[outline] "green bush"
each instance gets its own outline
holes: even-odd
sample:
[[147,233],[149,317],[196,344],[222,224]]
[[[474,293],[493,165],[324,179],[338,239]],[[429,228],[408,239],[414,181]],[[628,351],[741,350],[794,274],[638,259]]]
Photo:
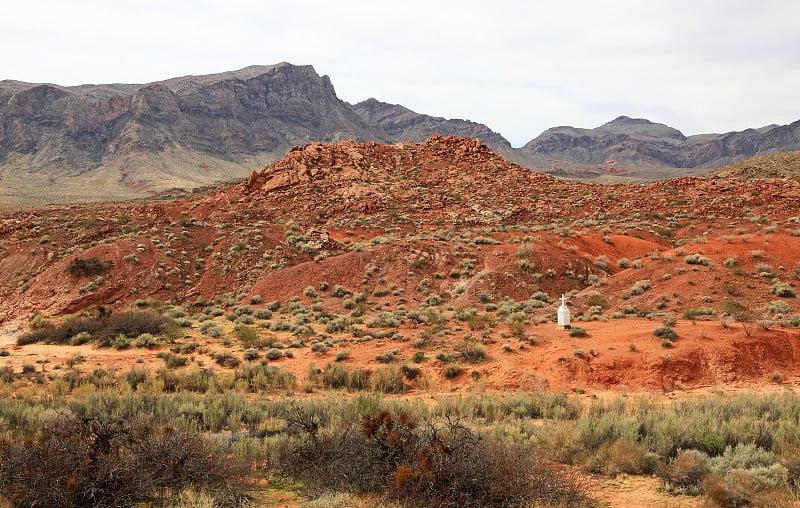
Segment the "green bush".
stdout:
[[378,369],[370,378],[370,385],[372,390],[381,393],[392,394],[405,393],[408,388],[404,381],[404,374],[400,367],[391,367],[385,366]]
[[785,314],[790,312],[791,310],[790,306],[786,302],[780,301],[769,301],[764,308],[765,312],[772,314]]
[[662,326],[657,328],[653,331],[653,335],[663,339],[667,339],[671,340],[676,338],[677,334],[672,327],[668,326]]
[[460,366],[453,364],[449,364],[444,367],[443,372],[443,376],[447,379],[453,379],[457,377],[461,374],[463,370]]
[[463,360],[470,363],[477,363],[485,361],[487,358],[486,348],[482,345],[473,341],[465,341],[460,344],[456,345],[454,349],[460,353]]
[[587,336],[587,332],[584,328],[577,326],[573,326],[570,330],[569,332],[569,336],[574,337],[583,337]]
[[709,258],[703,257],[699,254],[695,253],[689,255],[685,257],[685,263],[692,265],[700,265],[709,267],[712,266],[712,262]]
[[779,297],[790,298],[795,298],[796,294],[794,290],[789,283],[777,282],[771,287],[771,293]]
[[714,315],[714,310],[709,307],[698,307],[696,308],[689,308],[684,310],[683,315],[684,319],[692,320],[701,315]]
[[646,291],[651,288],[649,280],[640,280],[635,282],[629,291],[629,295],[638,295],[642,294]]

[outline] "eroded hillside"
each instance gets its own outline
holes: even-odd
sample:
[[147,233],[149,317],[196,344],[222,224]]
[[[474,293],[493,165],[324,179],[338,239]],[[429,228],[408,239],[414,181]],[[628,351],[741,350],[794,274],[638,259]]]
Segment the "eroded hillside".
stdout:
[[[279,344],[311,340],[344,340],[353,357],[366,362],[385,349],[395,349],[407,360],[413,356],[418,339],[435,336],[444,350],[476,340],[490,349],[482,375],[500,389],[521,385],[519,372],[530,372],[531,383],[540,387],[641,387],[670,390],[677,384],[693,386],[763,378],[774,371],[795,372],[800,366],[797,299],[800,184],[789,181],[686,178],[643,185],[598,186],[557,180],[506,161],[477,140],[433,136],[422,143],[383,144],[346,142],[300,146],[235,187],[171,202],[50,207],[4,214],[1,220],[0,282],[4,327],[14,335],[37,313],[50,317],[105,309],[114,312],[159,301],[178,305],[192,316],[214,307],[230,313],[237,305],[259,308],[272,301],[275,315],[259,333]],[[551,322],[559,295],[568,294],[576,323],[589,337],[568,336]],[[300,375],[311,361],[326,361],[319,351],[305,350],[285,365]],[[389,341],[350,343],[366,329],[389,330]],[[652,335],[662,325],[675,330],[678,338],[669,344]],[[307,316],[301,321],[290,309],[299,304]],[[444,376],[444,366],[435,367],[436,376]]]

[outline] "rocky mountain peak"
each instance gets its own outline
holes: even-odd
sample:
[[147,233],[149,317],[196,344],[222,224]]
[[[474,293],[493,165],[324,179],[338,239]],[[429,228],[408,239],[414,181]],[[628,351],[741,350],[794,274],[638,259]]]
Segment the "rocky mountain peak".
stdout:
[[626,116],[620,116],[615,119],[597,128],[596,131],[617,134],[621,134],[636,137],[644,137],[663,138],[684,140],[687,138],[678,130],[663,124],[653,122],[649,120],[641,118],[633,118]]

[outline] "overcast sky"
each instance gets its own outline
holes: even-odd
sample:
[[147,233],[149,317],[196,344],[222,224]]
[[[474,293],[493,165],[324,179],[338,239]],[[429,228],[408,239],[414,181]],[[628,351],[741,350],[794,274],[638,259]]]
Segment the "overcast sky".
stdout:
[[593,128],[621,115],[647,118],[679,129],[686,134],[733,131],[775,123],[786,124],[800,119],[800,0],[695,0],[415,1],[381,1],[136,0],[3,0],[0,22],[0,78],[71,85],[87,83],[143,83],[189,74],[204,74],[281,62],[313,65],[319,74],[329,74],[340,98],[352,103],[371,97],[409,107],[419,113],[483,122],[518,146],[557,124]]

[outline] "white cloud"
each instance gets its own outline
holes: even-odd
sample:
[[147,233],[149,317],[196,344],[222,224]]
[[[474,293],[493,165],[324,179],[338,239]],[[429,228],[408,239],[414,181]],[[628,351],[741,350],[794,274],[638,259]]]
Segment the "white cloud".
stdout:
[[800,118],[800,3],[790,0],[752,2],[745,0],[604,1],[564,0],[560,2],[484,1],[436,2],[414,0],[401,3],[358,1],[169,1],[30,0],[9,5],[0,19],[0,43],[11,50],[0,53],[0,78],[66,84],[113,82],[147,82],[185,74],[202,74],[282,61],[314,65],[318,72],[330,75],[340,97],[353,102],[371,97],[402,104],[422,113],[481,121],[519,145],[555,124],[594,127],[624,113],[666,123],[688,133],[737,130],[772,123],[788,123]]

